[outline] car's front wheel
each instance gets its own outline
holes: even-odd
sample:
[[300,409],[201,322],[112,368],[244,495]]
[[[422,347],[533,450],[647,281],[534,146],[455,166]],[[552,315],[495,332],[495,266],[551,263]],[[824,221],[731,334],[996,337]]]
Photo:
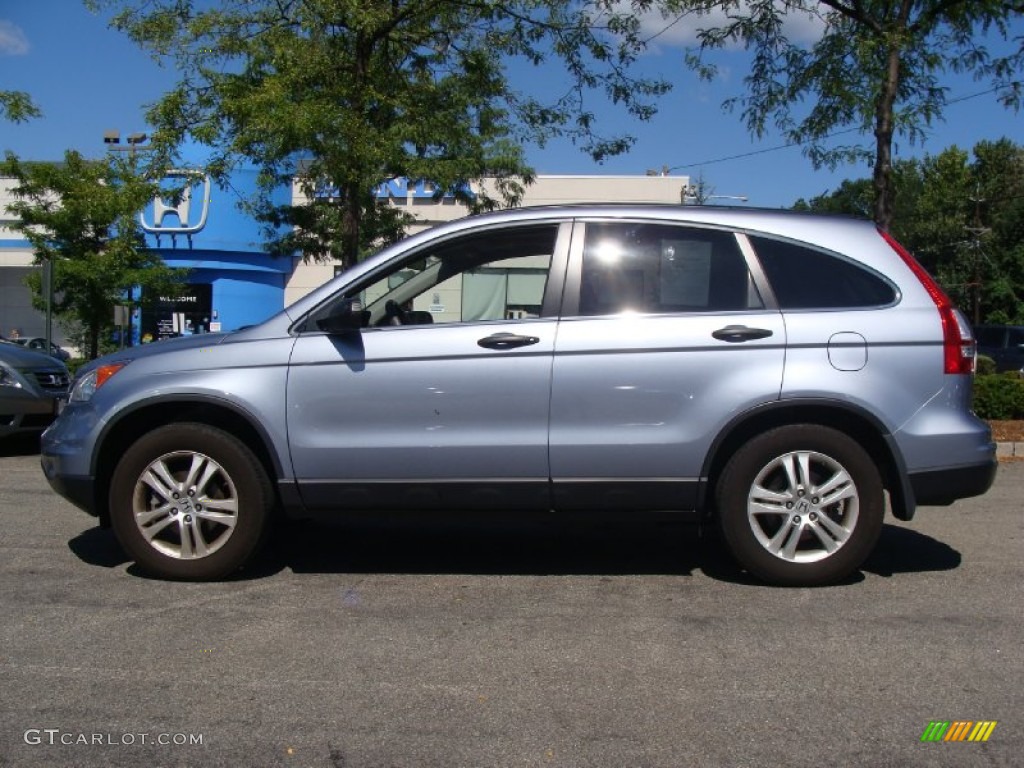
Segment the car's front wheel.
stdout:
[[163,426],[141,437],[126,452],[113,473],[110,492],[110,523],[123,547],[142,569],[158,577],[189,580],[211,580],[225,577],[243,566],[259,548],[270,514],[274,497],[267,474],[251,450],[235,437],[219,429],[193,422]]
[[719,522],[727,545],[741,566],[768,583],[789,586],[817,586],[841,580],[862,564],[877,543],[884,517],[884,488],[876,465],[860,444],[838,430],[816,425],[792,425],[771,430],[747,442],[730,460],[720,478],[717,488]]

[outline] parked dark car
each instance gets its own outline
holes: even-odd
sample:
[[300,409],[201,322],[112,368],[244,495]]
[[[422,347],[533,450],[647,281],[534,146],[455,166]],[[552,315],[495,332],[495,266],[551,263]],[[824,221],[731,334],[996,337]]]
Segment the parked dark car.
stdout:
[[61,361],[39,352],[27,350],[15,343],[0,340],[0,439],[14,433],[30,431],[41,432],[56,417],[58,400],[67,394],[70,377],[67,369]]
[[[11,341],[24,347],[45,354],[47,347],[46,339],[41,337],[30,337],[26,338],[11,339]],[[64,362],[70,359],[70,353],[66,350],[51,341],[49,345],[49,355]]]
[[995,362],[997,372],[1014,371],[1024,372],[1024,326],[1018,325],[980,325],[975,328],[975,332],[978,346],[978,354],[992,358]]

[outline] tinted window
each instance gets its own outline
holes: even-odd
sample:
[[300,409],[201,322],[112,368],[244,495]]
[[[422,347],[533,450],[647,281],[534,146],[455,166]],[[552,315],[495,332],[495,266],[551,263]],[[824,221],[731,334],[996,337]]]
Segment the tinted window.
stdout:
[[731,233],[703,230],[667,225],[620,223],[588,223],[586,231],[581,280],[580,315],[611,314],[626,311],[654,313],[727,311],[762,307],[762,303],[755,289],[735,238]]
[[839,308],[873,307],[890,304],[896,300],[895,288],[878,276],[852,263],[821,251],[789,242],[760,237],[750,237],[752,242],[782,309]]

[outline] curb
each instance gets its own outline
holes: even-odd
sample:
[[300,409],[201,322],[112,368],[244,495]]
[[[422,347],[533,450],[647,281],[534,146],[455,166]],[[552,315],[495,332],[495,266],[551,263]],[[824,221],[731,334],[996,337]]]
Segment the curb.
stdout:
[[998,442],[996,454],[997,458],[1008,458],[1019,457],[1024,458],[1024,442]]

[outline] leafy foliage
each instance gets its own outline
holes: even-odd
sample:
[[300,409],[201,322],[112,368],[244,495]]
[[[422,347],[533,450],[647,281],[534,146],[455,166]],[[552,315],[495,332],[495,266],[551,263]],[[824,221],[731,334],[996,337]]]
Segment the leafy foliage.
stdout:
[[[241,159],[257,164],[265,190],[254,210],[275,231],[287,224],[296,228],[273,243],[276,251],[302,250],[308,258],[339,258],[348,265],[373,244],[399,238],[409,217],[376,201],[373,188],[396,177],[429,180],[440,194],[456,194],[476,210],[517,203],[532,174],[523,157],[523,141],[568,136],[598,160],[629,148],[630,137],[599,135],[587,99],[595,90],[642,120],[654,113],[651,99],[667,92],[666,82],[632,77],[629,68],[644,46],[634,10],[614,0],[595,0],[583,4],[546,0],[228,0],[214,4],[178,0],[95,0],[94,5],[116,7],[113,24],[159,59],[171,61],[182,74],[179,84],[156,104],[148,116],[157,129],[155,141],[169,152],[188,135],[216,150],[208,170],[221,179]],[[566,90],[547,101],[513,90],[505,67],[516,58],[539,67],[558,61],[567,78]],[[274,207],[269,201],[269,190],[294,178],[311,205]],[[499,179],[500,198],[464,196],[467,183],[487,175]],[[542,75],[545,86],[558,79],[547,68]]]
[[[89,161],[75,151],[68,151],[62,163],[23,163],[9,152],[0,168],[3,174],[18,180],[10,210],[18,219],[7,225],[18,231],[33,245],[36,265],[49,261],[53,268],[54,314],[73,334],[79,333],[91,358],[95,358],[112,327],[114,305],[136,305],[131,298],[132,287],[141,286],[144,295],[157,295],[174,285],[177,278],[155,253],[145,249],[137,215],[157,192],[157,186],[136,173],[129,158],[115,158],[108,161]],[[28,278],[36,307],[43,310],[46,300],[38,272]]]
[[844,180],[836,190],[822,194],[809,200],[799,199],[793,206],[794,210],[813,211],[822,213],[845,214],[855,215],[865,218],[871,218],[873,201],[873,193],[870,179],[858,179],[856,180]]
[[976,372],[978,376],[982,376],[994,374],[996,373],[996,364],[994,359],[988,356],[979,354],[976,358]]
[[30,119],[40,117],[42,113],[32,101],[28,93],[20,91],[0,91],[0,118],[14,123],[24,122]]
[[[1023,91],[1018,72],[1024,56],[1024,48],[994,54],[982,40],[1010,41],[1014,33],[1013,23],[1024,14],[1023,4],[1001,0],[774,0],[684,0],[670,4],[702,17],[713,11],[725,12],[726,22],[699,31],[700,47],[688,53],[687,63],[705,78],[715,77],[716,67],[707,60],[707,51],[739,44],[751,51],[755,60],[745,80],[746,94],[728,101],[726,107],[739,110],[753,135],[761,136],[772,123],[792,142],[802,144],[816,167],[873,158],[873,219],[887,230],[893,221],[896,189],[893,182],[892,147],[894,136],[903,135],[912,143],[925,139],[927,126],[941,117],[948,95],[939,78],[946,72],[970,72],[978,78],[990,78],[1008,106],[1019,107]],[[812,17],[820,23],[821,36],[806,45],[786,37],[784,21],[791,13]],[[872,149],[859,144],[834,146],[828,140],[843,129],[874,134]]]
[[977,376],[974,383],[974,392],[973,409],[980,418],[988,420],[1011,420],[1024,419],[1024,380],[1017,373],[1005,373],[1007,374]]

